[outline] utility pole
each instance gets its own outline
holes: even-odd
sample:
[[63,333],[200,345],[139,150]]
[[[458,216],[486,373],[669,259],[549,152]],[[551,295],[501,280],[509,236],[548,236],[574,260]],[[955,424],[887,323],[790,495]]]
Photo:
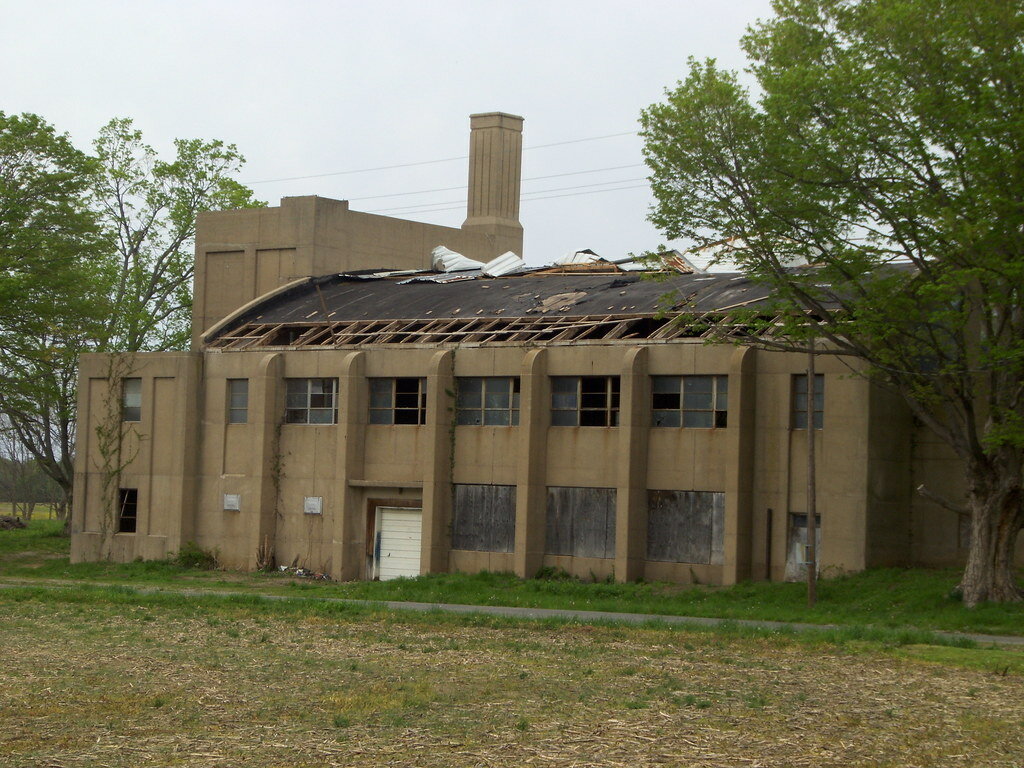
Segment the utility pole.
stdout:
[[806,527],[807,579],[807,599],[809,608],[813,608],[816,603],[817,560],[816,543],[816,496],[815,423],[815,360],[814,341],[813,336],[809,342],[808,356],[806,413],[807,427],[807,523]]

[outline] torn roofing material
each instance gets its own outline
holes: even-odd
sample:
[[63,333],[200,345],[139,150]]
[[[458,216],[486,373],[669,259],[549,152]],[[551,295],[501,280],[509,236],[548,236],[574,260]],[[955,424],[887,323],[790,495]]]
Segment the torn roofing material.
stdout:
[[[455,274],[435,273],[395,276],[343,274],[305,280],[251,305],[211,330],[204,340],[213,347],[242,347],[305,344],[314,330],[318,345],[350,343],[341,339],[358,336],[360,343],[395,341],[394,335],[378,333],[398,322],[434,328],[443,320],[453,341],[463,332],[478,341],[573,338],[566,329],[597,325],[605,329],[600,338],[618,338],[646,318],[647,334],[667,323],[663,315],[688,314],[701,315],[767,303],[769,290],[738,275],[673,275],[663,280],[648,279],[637,273],[603,274],[530,272],[492,279],[475,270]],[[493,320],[490,334],[470,333],[466,321]],[[438,334],[427,334],[433,340],[442,340]]]

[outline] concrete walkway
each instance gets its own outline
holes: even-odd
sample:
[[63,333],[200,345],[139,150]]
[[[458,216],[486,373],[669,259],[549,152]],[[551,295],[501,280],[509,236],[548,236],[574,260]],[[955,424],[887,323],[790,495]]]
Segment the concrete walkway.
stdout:
[[[785,631],[806,631],[842,629],[845,625],[784,622],[761,620],[729,619],[687,616],[501,606],[493,606],[393,601],[380,601],[299,595],[279,595],[256,591],[238,591],[189,587],[135,587],[121,583],[82,582],[71,580],[8,579],[0,583],[0,588],[39,587],[55,589],[86,586],[127,588],[140,594],[158,594],[165,593],[202,596],[254,597],[275,601],[299,600],[384,608],[395,611],[433,612],[485,615],[524,619],[554,619],[585,623],[659,624],[673,626],[717,627],[723,625]],[[964,638],[972,640],[981,645],[1024,646],[1024,636],[1010,636],[934,630],[924,630],[936,635],[953,639]]]

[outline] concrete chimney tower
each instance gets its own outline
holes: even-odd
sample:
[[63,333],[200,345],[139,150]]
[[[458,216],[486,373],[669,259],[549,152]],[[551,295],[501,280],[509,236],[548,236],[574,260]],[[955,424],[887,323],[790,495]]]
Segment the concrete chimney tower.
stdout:
[[523,229],[519,221],[523,117],[499,112],[470,115],[471,124],[467,218],[461,228],[487,235],[493,244],[495,256],[510,250],[522,257]]

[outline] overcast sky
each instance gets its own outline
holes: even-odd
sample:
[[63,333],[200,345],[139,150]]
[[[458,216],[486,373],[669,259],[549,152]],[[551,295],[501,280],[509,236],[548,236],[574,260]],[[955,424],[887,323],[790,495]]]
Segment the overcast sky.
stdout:
[[[645,219],[651,203],[636,130],[639,112],[685,75],[687,57],[716,57],[721,65],[740,70],[745,64],[737,42],[750,22],[770,16],[769,0],[579,1],[336,1],[135,0],[2,0],[0,22],[0,111],[38,113],[86,149],[102,124],[116,116],[132,117],[148,141],[163,152],[174,138],[217,138],[236,144],[248,161],[240,178],[273,206],[284,196],[313,194],[352,201],[352,208],[458,227],[465,217],[469,113],[501,110],[525,117],[522,212],[527,262],[538,265],[575,249],[590,248],[611,259],[653,248],[665,240]],[[343,172],[415,163],[407,167],[361,173]]]

